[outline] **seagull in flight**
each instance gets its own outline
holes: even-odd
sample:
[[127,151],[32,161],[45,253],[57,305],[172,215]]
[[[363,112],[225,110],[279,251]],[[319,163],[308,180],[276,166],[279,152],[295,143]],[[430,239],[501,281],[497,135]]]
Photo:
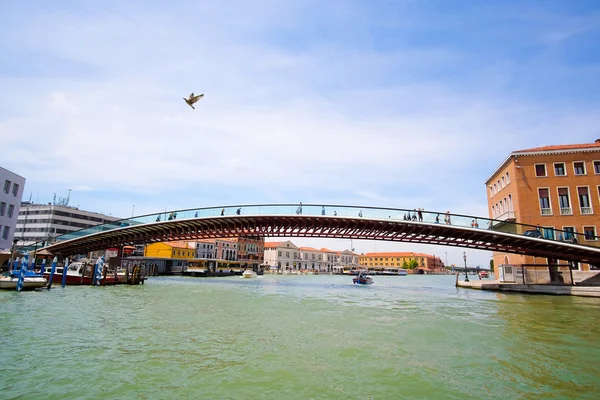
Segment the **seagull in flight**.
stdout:
[[195,109],[194,105],[193,104],[195,103],[204,96],[204,94],[194,95],[193,91],[189,96],[188,98],[183,98],[186,103],[193,109]]

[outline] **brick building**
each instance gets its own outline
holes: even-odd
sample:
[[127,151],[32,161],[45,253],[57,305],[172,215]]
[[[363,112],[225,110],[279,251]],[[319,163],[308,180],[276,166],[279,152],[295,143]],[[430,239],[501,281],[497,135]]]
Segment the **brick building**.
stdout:
[[[494,229],[510,231],[515,230],[515,226],[505,222],[512,222],[531,225],[512,233],[523,234],[527,229],[538,228],[541,236],[548,239],[571,241],[575,238],[579,244],[599,246],[598,230],[600,226],[600,138],[593,143],[557,145],[546,146],[515,151],[509,155],[486,181],[489,214],[494,220]],[[508,264],[547,264],[548,260],[534,257],[495,252],[493,256],[495,265]],[[576,265],[576,269],[587,271],[590,265]]]

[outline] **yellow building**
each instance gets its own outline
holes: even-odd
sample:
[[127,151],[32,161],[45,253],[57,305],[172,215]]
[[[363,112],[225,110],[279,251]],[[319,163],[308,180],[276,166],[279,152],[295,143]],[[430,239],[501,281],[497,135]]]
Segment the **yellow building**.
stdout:
[[359,265],[368,269],[373,270],[388,268],[404,268],[414,260],[417,262],[417,269],[432,270],[439,270],[443,269],[443,264],[440,258],[435,256],[423,253],[405,252],[383,252],[381,253],[371,253],[361,254],[359,257]]
[[191,259],[196,257],[195,252],[195,248],[186,242],[176,241],[171,242],[163,242],[153,243],[146,246],[144,252],[144,257],[162,258],[183,259]]

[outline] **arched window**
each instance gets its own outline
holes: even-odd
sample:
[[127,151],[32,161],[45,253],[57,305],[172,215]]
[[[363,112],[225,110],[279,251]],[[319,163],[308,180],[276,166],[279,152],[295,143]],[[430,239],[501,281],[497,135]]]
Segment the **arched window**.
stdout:
[[506,184],[508,185],[510,183],[510,179],[509,172],[506,172]]
[[501,187],[504,188],[505,186],[505,180],[504,175],[501,179]]

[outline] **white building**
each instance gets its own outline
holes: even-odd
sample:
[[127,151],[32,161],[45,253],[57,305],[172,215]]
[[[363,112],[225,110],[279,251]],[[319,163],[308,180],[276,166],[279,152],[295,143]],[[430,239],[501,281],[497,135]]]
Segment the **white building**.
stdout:
[[349,250],[345,250],[337,253],[338,259],[336,266],[341,267],[347,266],[354,268],[360,266],[359,261],[359,255]]
[[209,239],[207,240],[201,240],[194,242],[196,251],[196,258],[201,259],[216,259],[216,252],[215,241]]
[[50,203],[46,204],[34,204],[24,201],[18,214],[15,237],[18,241],[17,246],[30,246],[37,242],[52,242],[57,236],[83,229],[110,222],[119,220],[120,218],[113,217],[98,213],[88,211],[80,210],[76,207],[54,204]]
[[298,268],[298,264],[300,260],[299,248],[290,241],[286,241],[284,242],[265,242],[264,247],[264,263],[272,268],[280,269],[285,271],[289,271]]
[[23,191],[26,179],[10,171],[0,167],[0,182],[2,189],[0,192],[0,249],[11,249],[12,247],[16,229],[18,216],[22,198]]
[[309,247],[300,247],[301,259],[299,269],[311,270],[312,271],[325,271],[326,269],[324,259],[324,254],[319,250],[315,248]]

